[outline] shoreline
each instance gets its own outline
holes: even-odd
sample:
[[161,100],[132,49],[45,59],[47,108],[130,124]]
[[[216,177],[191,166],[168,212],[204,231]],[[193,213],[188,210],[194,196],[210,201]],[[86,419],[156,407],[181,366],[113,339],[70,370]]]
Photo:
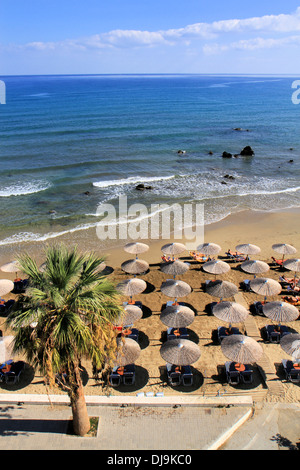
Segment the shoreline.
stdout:
[[[148,272],[139,276],[147,282],[148,289],[133,299],[141,301],[144,307],[144,316],[133,325],[139,330],[140,356],[136,362],[136,382],[134,386],[123,386],[115,389],[99,382],[92,378],[92,369],[89,361],[83,361],[85,395],[109,395],[116,396],[135,395],[141,392],[154,394],[163,392],[165,396],[180,395],[200,395],[215,396],[219,393],[261,396],[266,400],[290,403],[300,401],[300,388],[295,384],[286,382],[280,366],[282,359],[291,359],[283,351],[279,344],[266,343],[262,337],[259,341],[284,389],[284,397],[267,395],[268,390],[256,365],[254,367],[254,384],[236,387],[229,385],[220,374],[226,360],[219,345],[212,342],[212,335],[218,326],[227,325],[211,314],[208,305],[217,299],[211,296],[202,289],[206,279],[214,279],[214,275],[203,272],[201,264],[192,260],[187,250],[180,258],[190,263],[189,270],[179,278],[191,285],[192,291],[187,297],[180,299],[193,309],[195,313],[194,321],[188,328],[189,338],[197,343],[201,352],[200,358],[192,367],[194,375],[194,384],[190,387],[170,387],[166,382],[165,363],[160,355],[160,346],[164,340],[167,328],[160,320],[160,314],[169,299],[161,292],[160,287],[167,277],[160,269],[161,255],[161,248],[168,240],[147,241],[151,248],[138,257],[147,261],[150,267]],[[277,255],[271,248],[273,243],[288,243],[294,245],[300,253],[300,208],[277,212],[245,211],[230,215],[221,221],[205,226],[204,241],[216,243],[221,246],[220,258],[224,258],[226,252],[229,248],[233,250],[238,243],[252,243],[261,247],[261,253],[254,258],[270,262],[272,257]],[[126,242],[120,241],[119,246],[106,250],[101,250],[100,243],[94,233],[85,233],[83,238],[61,240],[70,245],[77,245],[80,251],[93,251],[100,255],[106,255],[106,265],[112,268],[108,277],[117,283],[132,277],[121,270],[121,263],[134,257],[122,249]],[[1,393],[21,393],[45,395],[47,391],[41,376],[29,366],[19,384],[7,386],[1,383]],[[240,263],[229,262],[231,270],[226,274],[217,277],[235,283],[249,308],[253,302],[262,300],[261,296],[252,292],[243,292],[240,288],[241,281],[252,276],[239,269]],[[38,264],[43,262],[43,243],[26,246],[13,246],[11,250],[1,251],[1,264],[14,260],[17,254],[26,251],[37,258]],[[273,322],[264,316],[254,315],[253,318],[261,335],[266,324]],[[276,267],[272,266],[265,276],[278,280],[281,273]],[[300,323],[299,319],[288,324],[290,331],[300,333]],[[14,279],[15,273],[5,273],[0,271],[0,278]],[[245,323],[236,324],[242,334],[247,334]],[[267,300],[280,300],[287,292],[283,292]],[[49,393],[66,394],[61,389],[56,388]],[[120,301],[128,301],[126,297],[120,297]],[[5,318],[1,317],[2,330]],[[230,297],[229,301],[236,300]]]
[[[222,255],[229,249],[233,249],[238,243],[247,242],[243,236],[247,234],[250,242],[258,245],[262,234],[266,237],[273,237],[274,233],[278,233],[278,240],[273,240],[271,244],[282,241],[282,237],[289,237],[289,244],[297,244],[297,230],[300,234],[300,224],[293,215],[300,215],[300,207],[282,210],[266,211],[256,211],[249,209],[230,214],[218,221],[203,226],[204,242],[218,243],[222,248]],[[71,246],[77,246],[80,251],[87,252],[91,251],[106,257],[108,262],[112,265],[119,265],[131,256],[123,250],[124,245],[133,240],[129,239],[109,241],[107,245],[101,248],[101,240],[97,239],[96,227],[71,232],[43,241],[28,241],[0,246],[1,264],[9,262],[24,251],[41,260],[43,255],[44,246],[58,245],[62,243]],[[184,243],[190,243],[185,239],[177,240],[171,238],[155,240],[143,239],[137,240],[150,245],[149,251],[143,254],[142,258],[149,262],[154,254],[160,253],[159,262],[161,255],[160,247],[171,241],[178,241]],[[275,255],[270,245],[263,254],[269,257]],[[203,241],[192,243],[191,250]],[[0,278],[5,274],[0,272]]]

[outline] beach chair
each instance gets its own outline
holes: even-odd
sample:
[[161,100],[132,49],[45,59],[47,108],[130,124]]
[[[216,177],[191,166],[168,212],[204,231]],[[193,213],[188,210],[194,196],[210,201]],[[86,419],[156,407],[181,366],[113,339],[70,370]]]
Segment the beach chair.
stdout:
[[284,296],[283,299],[284,301],[289,303],[295,306],[300,306],[300,297],[298,296]]
[[283,260],[281,259],[276,259],[273,257],[271,257],[272,261],[271,264],[276,266],[283,267]]
[[252,304],[253,313],[257,315],[264,316],[263,310],[263,306],[265,303],[266,302],[257,301]]
[[135,328],[132,328],[130,329],[131,333],[130,332],[127,336],[126,334],[127,337],[132,339],[138,342],[139,330]]
[[18,362],[13,362],[11,365],[10,371],[5,373],[5,382],[8,383],[14,383],[12,384],[18,383],[22,372],[23,372],[25,365],[26,364],[22,361],[16,361]]
[[168,328],[167,333],[167,340],[178,339],[189,339],[189,336],[186,328]]
[[233,334],[241,334],[238,328],[234,327],[228,328],[223,326],[217,328],[217,334],[219,343],[226,337]]
[[236,385],[240,383],[240,373],[232,368],[232,366],[234,363],[230,361],[226,361],[228,362],[225,362],[225,369],[226,373],[227,381],[229,384]]
[[121,380],[122,376],[118,373],[118,367],[114,367],[112,372],[109,377],[109,382],[111,386],[116,387],[120,385],[121,384]]
[[172,386],[178,386],[181,384],[182,376],[181,371],[177,370],[178,369],[177,366],[173,365],[174,364],[167,363],[166,366],[167,371],[168,383]]
[[241,284],[240,283],[242,289],[246,292],[250,292],[251,290],[250,284],[250,280],[248,279],[246,279],[242,281]]
[[133,364],[129,364],[124,367],[123,376],[123,381],[124,385],[133,385],[135,382],[135,365]]
[[267,339],[270,343],[280,343],[281,338],[285,335],[290,333],[288,329],[288,327],[284,326],[266,325],[266,329]]
[[249,365],[245,365],[245,369],[244,371],[240,371],[240,381],[245,384],[251,384],[253,381],[253,371],[250,367]]
[[231,252],[230,248],[225,254],[227,255],[227,257],[233,261],[238,262],[242,262],[247,260],[249,258],[241,253],[237,252]]
[[292,382],[295,383],[299,383],[300,381],[300,363],[298,364],[293,363],[293,361],[284,359],[283,358],[282,363],[286,377],[287,380]]
[[183,369],[181,377],[182,381],[182,384],[185,386],[189,386],[193,385],[193,376],[191,366],[187,365],[189,366],[183,366]]

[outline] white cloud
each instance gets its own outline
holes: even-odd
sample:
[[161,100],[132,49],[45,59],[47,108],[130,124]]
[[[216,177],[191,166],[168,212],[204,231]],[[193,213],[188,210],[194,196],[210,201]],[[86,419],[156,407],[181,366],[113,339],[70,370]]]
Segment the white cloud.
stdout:
[[234,34],[244,36],[244,38],[240,40],[227,45],[215,43],[209,43],[204,45],[203,49],[206,54],[211,54],[234,48],[255,49],[264,47],[268,48],[283,41],[291,42],[291,38],[268,39],[268,38],[245,39],[245,36],[253,33],[266,35],[272,33],[300,33],[300,6],[293,14],[269,15],[244,19],[235,19],[218,21],[210,23],[196,23],[182,28],[156,31],[122,30],[118,29],[84,38],[70,39],[58,42],[41,42],[37,41],[25,44],[21,47],[28,49],[34,49],[40,51],[60,49],[65,48],[69,49],[82,50],[112,48],[124,48],[151,47],[159,45],[170,45],[183,44],[188,46],[193,39],[211,41],[226,36]]
[[295,35],[281,38],[264,38],[260,37],[252,39],[246,40],[242,40],[225,44],[214,43],[212,44],[205,44],[203,47],[203,51],[206,55],[210,55],[219,54],[231,50],[240,50],[249,51],[262,49],[266,49],[277,48],[295,45],[298,46],[300,45],[300,35]]

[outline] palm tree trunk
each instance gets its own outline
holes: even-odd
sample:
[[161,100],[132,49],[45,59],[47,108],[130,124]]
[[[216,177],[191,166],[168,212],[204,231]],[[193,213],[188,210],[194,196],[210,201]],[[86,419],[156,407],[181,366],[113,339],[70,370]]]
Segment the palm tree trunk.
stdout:
[[77,383],[73,385],[72,389],[69,394],[71,403],[73,419],[73,429],[75,434],[80,436],[84,436],[89,431],[90,427],[90,421],[85,400],[82,381],[80,375],[80,371],[78,367],[75,367],[74,373]]

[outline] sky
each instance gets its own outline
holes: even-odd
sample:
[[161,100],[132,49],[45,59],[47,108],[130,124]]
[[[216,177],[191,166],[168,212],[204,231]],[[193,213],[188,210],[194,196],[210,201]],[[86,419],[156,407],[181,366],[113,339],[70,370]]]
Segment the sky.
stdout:
[[189,73],[236,74],[287,74],[300,76],[300,11],[299,0],[252,0],[248,2],[239,0],[60,0],[0,0],[0,75],[85,74]]

